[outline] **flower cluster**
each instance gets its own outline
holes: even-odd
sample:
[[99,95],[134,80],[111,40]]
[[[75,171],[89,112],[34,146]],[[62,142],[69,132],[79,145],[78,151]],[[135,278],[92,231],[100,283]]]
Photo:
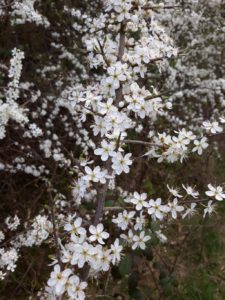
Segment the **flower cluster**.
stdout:
[[5,126],[6,126],[10,119],[14,120],[20,124],[25,124],[28,120],[25,114],[24,109],[20,107],[16,101],[19,97],[19,82],[21,74],[22,68],[22,61],[24,58],[24,53],[16,48],[11,52],[13,56],[10,62],[10,66],[8,76],[11,80],[8,86],[5,97],[6,97],[5,101],[0,98],[0,139],[4,138],[6,134]]
[[[24,247],[31,247],[35,245],[40,246],[48,238],[52,231],[52,224],[45,215],[40,215],[36,216],[31,224],[23,224],[23,230],[21,233],[20,222],[21,222],[16,214],[13,218],[8,216],[5,220],[5,233],[2,231],[0,231],[0,243],[5,246],[0,246],[0,268],[1,280],[3,280],[9,272],[14,272],[17,265],[17,262],[20,256],[20,250]],[[8,232],[16,232],[17,234],[13,237],[8,237]]]
[[37,25],[41,25],[45,27],[47,27],[50,25],[47,19],[36,10],[35,11],[34,6],[35,2],[39,2],[36,0],[23,0],[22,2],[20,1],[15,1],[12,6],[13,9],[11,13],[12,17],[12,24],[23,24],[27,22],[33,22],[37,24]]
[[[167,186],[165,194],[150,196],[139,182],[138,173],[135,169],[140,162],[162,165],[187,162],[190,156],[196,159],[210,148],[213,136],[224,133],[225,116],[223,95],[225,81],[210,74],[210,80],[205,78],[208,72],[190,64],[181,56],[175,42],[180,35],[174,33],[172,19],[179,26],[182,21],[180,11],[170,9],[181,5],[181,0],[173,0],[168,7],[158,1],[138,0],[123,0],[83,1],[81,7],[72,9],[69,4],[61,8],[59,22],[49,19],[41,14],[45,1],[26,0],[13,2],[9,11],[12,26],[27,22],[42,26],[48,40],[45,51],[27,63],[29,82],[24,75],[21,83],[23,52],[16,48],[12,51],[8,75],[10,82],[0,95],[0,140],[4,142],[0,164],[0,171],[4,174],[10,173],[11,179],[18,174],[24,174],[24,181],[28,181],[22,188],[10,193],[14,197],[23,197],[23,190],[31,185],[37,192],[30,197],[34,206],[26,214],[13,211],[10,216],[6,216],[0,236],[0,279],[6,278],[9,272],[14,272],[23,247],[41,246],[44,242],[51,254],[53,269],[46,281],[46,286],[38,294],[39,299],[84,299],[90,277],[101,279],[103,272],[108,272],[121,262],[122,255],[134,251],[144,250],[151,246],[154,237],[164,244],[167,240],[165,229],[175,220],[180,221],[197,213],[204,218],[214,212],[219,202],[225,199],[224,186],[208,183],[208,189],[204,192],[189,183],[179,188]],[[179,32],[189,23],[194,27],[201,23],[199,15],[189,13],[189,7],[196,9],[200,6],[188,1],[184,4],[185,21]],[[192,36],[188,56],[195,57],[195,48],[198,43]],[[197,84],[194,96],[191,88],[185,89],[182,81]],[[209,80],[214,92],[212,100],[210,91],[204,94]],[[208,103],[215,108],[211,114],[204,108]],[[0,64],[1,73],[7,74],[7,65]],[[68,27],[63,33],[60,26],[63,19]],[[32,69],[33,78],[29,68],[40,61],[44,62]],[[50,0],[52,10],[57,10],[57,5]],[[203,26],[207,16],[207,8],[203,15]],[[198,101],[192,105],[197,96]]]

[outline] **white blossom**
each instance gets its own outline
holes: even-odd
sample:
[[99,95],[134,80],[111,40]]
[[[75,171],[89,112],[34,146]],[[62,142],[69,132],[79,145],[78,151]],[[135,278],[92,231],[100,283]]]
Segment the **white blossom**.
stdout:
[[91,236],[90,235],[89,239],[91,242],[97,241],[101,244],[104,244],[105,242],[103,240],[108,238],[110,234],[105,231],[104,230],[103,224],[99,223],[96,227],[92,225],[89,228],[89,232],[90,230]]
[[215,187],[211,185],[213,184],[208,184],[208,186],[209,190],[205,192],[206,195],[210,197],[214,197],[216,200],[221,201],[224,199],[225,199],[225,195],[223,191],[223,188],[221,186],[217,186]]

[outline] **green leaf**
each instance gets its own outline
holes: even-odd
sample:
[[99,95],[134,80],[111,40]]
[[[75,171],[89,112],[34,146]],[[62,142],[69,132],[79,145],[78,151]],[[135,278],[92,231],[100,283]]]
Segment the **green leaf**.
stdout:
[[132,256],[128,255],[124,257],[121,261],[119,265],[119,269],[121,276],[125,276],[129,274],[131,272],[132,262],[131,257]]
[[149,179],[145,184],[145,187],[147,190],[148,197],[149,196],[153,195],[155,191],[154,192],[154,188],[152,183]]
[[113,207],[115,203],[114,202],[113,200],[106,200],[105,203],[105,207]]

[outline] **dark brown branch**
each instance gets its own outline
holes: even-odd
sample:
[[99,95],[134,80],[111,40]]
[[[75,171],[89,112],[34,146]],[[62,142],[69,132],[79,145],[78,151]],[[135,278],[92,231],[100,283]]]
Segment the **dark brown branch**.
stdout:
[[13,0],[11,3],[3,5],[4,6],[0,6],[0,10],[1,9],[7,8],[13,5],[14,3],[15,5],[15,0]]
[[224,135],[225,133],[225,131],[221,131],[223,132],[218,132],[214,134],[210,134],[206,135],[206,137],[211,138],[212,138],[216,136]]
[[51,193],[50,187],[48,191],[49,197],[49,203],[51,216],[51,220],[53,225],[53,233],[54,241],[56,249],[56,253],[58,262],[61,268],[61,271],[63,268],[60,253],[60,248],[58,240],[58,234],[55,219],[54,204],[54,200],[52,196],[52,191]]
[[[107,179],[106,183],[101,187],[97,189],[97,202],[96,209],[93,221],[94,226],[97,226],[99,223],[104,211],[104,205],[108,188],[109,184],[109,179]],[[118,52],[117,60],[122,62],[122,58],[124,53],[125,47],[125,33],[126,23],[122,21],[121,25],[119,34],[120,34]],[[118,106],[118,104],[121,100],[123,96],[123,88],[121,83],[119,88],[116,92],[115,102],[115,106]],[[89,265],[85,265],[81,272],[81,278],[86,281],[88,278],[90,270],[90,266]],[[109,175],[112,174],[111,159],[109,159],[106,163],[105,167]],[[120,137],[119,135],[117,142],[116,151],[118,150],[120,143]]]
[[126,143],[135,144],[139,144],[147,146],[150,146],[163,147],[163,145],[161,145],[153,143],[143,141],[137,140],[131,140],[127,139],[120,142],[122,143]]
[[[181,204],[185,204],[200,203],[208,202],[211,200],[207,199],[198,199],[194,200],[193,198],[193,201],[188,200],[188,201],[183,200],[182,202],[182,200],[177,203]],[[216,200],[210,199],[214,202],[213,203],[218,201]]]
[[124,22],[121,23],[120,33],[119,44],[118,55],[117,57],[118,61],[122,61],[123,53],[124,55],[125,45],[125,33],[126,23]]
[[[170,9],[181,8],[181,6],[177,5],[173,5],[159,6],[161,5],[155,6],[151,6],[147,5],[142,7],[140,8],[144,10],[149,10],[164,9]],[[139,8],[139,6],[135,5],[134,5],[131,10],[134,10]]]
[[[119,46],[117,59],[122,62],[123,54],[124,56],[125,44],[125,33],[126,23],[122,22],[121,25],[120,31]],[[123,97],[123,86],[121,82],[120,81],[120,86],[116,91],[115,105],[117,106],[120,101],[122,101]]]
[[101,55],[102,55],[105,62],[108,67],[110,66],[110,65],[105,55],[105,53],[103,47],[98,39],[97,40],[100,50]]

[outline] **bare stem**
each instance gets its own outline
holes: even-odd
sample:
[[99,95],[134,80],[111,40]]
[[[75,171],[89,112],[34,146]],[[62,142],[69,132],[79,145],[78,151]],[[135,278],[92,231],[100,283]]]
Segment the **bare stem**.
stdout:
[[110,65],[106,57],[103,47],[98,39],[97,40],[100,50],[101,55],[102,55],[105,62],[108,67],[110,66]]
[[[122,61],[123,55],[124,55],[125,45],[125,30],[126,26],[125,22],[122,22],[121,24],[120,31],[119,46],[117,59],[119,60],[117,61]],[[123,86],[121,82],[120,85],[120,86],[116,91],[115,105],[117,106],[120,101],[122,101],[123,97]]]
[[54,202],[50,188],[49,188],[48,192],[49,196],[49,201],[51,216],[51,218],[53,226],[53,233],[54,241],[56,249],[56,253],[58,262],[62,270],[62,263],[60,253],[60,248],[58,240],[58,234],[56,224],[55,217],[54,206]]
[[126,139],[120,142],[122,143],[137,144],[148,146],[150,146],[163,147],[163,145],[152,143],[139,140],[132,140]]
[[161,93],[156,95],[147,96],[145,99],[146,100],[151,100],[157,98],[161,98],[163,96],[167,96],[170,94],[168,93],[172,93],[168,91],[168,92]]

